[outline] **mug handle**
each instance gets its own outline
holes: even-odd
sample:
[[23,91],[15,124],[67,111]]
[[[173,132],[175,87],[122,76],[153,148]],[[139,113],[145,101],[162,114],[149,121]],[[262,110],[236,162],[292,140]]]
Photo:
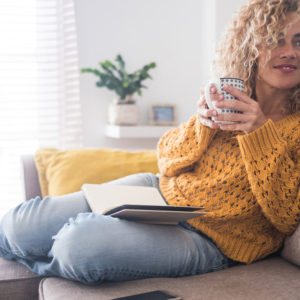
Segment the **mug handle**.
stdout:
[[206,102],[208,106],[210,109],[214,109],[214,108],[210,95],[210,88],[214,85],[216,88],[218,93],[221,93],[221,90],[219,84],[218,84],[214,82],[209,82],[205,87],[205,96]]

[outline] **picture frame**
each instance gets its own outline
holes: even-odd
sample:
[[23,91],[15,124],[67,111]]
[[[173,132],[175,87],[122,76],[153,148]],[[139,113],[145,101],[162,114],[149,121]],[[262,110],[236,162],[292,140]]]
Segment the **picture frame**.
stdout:
[[152,104],[150,105],[149,116],[149,121],[150,125],[168,125],[172,126],[177,124],[177,109],[175,104]]

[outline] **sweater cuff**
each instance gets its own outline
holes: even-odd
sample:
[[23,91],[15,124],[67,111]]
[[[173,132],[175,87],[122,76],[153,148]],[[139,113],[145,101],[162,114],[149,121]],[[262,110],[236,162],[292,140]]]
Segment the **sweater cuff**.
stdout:
[[266,153],[272,148],[276,147],[276,145],[284,144],[283,143],[279,136],[276,127],[273,121],[270,118],[265,124],[256,130],[250,133],[245,135],[240,135],[236,137],[238,141],[242,152],[246,157],[256,158]]
[[197,115],[196,118],[196,132],[198,137],[198,141],[202,142],[201,143],[201,146],[205,145],[205,148],[210,143],[215,134],[216,134],[217,130],[215,129],[210,128],[204,125],[200,122],[200,119]]

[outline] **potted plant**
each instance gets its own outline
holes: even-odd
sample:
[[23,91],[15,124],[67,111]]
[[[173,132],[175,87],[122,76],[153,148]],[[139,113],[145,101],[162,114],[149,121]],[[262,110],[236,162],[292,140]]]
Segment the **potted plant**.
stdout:
[[81,69],[81,73],[92,73],[98,77],[96,84],[97,87],[105,87],[115,92],[118,97],[109,105],[108,112],[108,120],[110,124],[119,125],[136,125],[138,122],[138,108],[135,100],[133,97],[134,94],[142,95],[142,89],[147,87],[141,84],[145,80],[149,78],[152,79],[148,71],[156,67],[156,63],[153,62],[146,65],[140,69],[132,73],[128,73],[125,69],[125,63],[121,55],[117,55],[115,59],[117,65],[113,64],[111,61],[107,60],[103,62],[99,62],[100,68],[98,69],[85,68]]

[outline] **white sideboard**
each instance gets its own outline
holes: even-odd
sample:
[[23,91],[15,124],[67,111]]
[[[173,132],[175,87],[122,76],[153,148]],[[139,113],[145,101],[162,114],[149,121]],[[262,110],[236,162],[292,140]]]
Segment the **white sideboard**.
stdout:
[[137,126],[124,126],[110,125],[106,125],[105,130],[105,135],[108,137],[117,139],[126,138],[159,138],[167,131],[173,128],[176,128],[176,126],[149,126],[145,125]]

